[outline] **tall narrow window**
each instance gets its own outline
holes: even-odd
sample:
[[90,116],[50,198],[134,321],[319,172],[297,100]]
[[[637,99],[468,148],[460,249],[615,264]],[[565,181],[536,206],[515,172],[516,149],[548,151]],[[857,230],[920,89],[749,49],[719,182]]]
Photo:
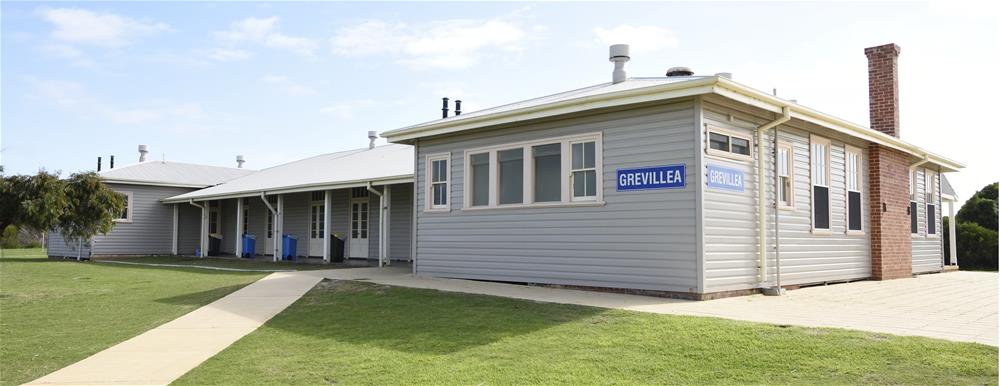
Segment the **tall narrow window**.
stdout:
[[554,202],[561,201],[561,180],[560,176],[561,164],[561,143],[532,146],[534,170],[534,202]]
[[790,208],[794,207],[794,188],[793,184],[794,168],[794,154],[790,144],[782,143],[777,148],[778,197],[779,207]]
[[267,211],[266,232],[266,237],[270,239],[273,238],[274,218],[274,217],[273,213],[269,210]]
[[428,172],[430,184],[429,185],[429,209],[444,209],[448,208],[449,200],[450,169],[448,163],[450,157],[449,153],[428,157]]
[[919,232],[918,214],[917,193],[917,171],[915,169],[909,173],[910,191],[910,204],[908,210],[911,224],[910,225],[911,234],[918,234]]
[[936,235],[937,215],[936,211],[938,198],[937,185],[937,173],[926,169],[924,174],[925,180],[925,193],[927,230],[927,235]]
[[847,146],[845,154],[845,167],[847,198],[847,231],[862,231],[862,205],[861,182],[862,157],[860,149]]
[[250,220],[249,222],[250,214],[250,209],[248,206],[248,204],[244,204],[243,213],[243,225],[242,229],[244,234],[249,234],[249,230]]
[[221,209],[219,201],[209,201],[209,234],[218,234],[220,231]]
[[134,205],[132,192],[118,192],[124,201],[125,206],[117,217],[112,221],[116,222],[131,223],[133,218],[133,205]]
[[812,211],[813,229],[818,230],[830,230],[830,178],[829,174],[830,168],[830,140],[815,136],[811,136],[810,140],[811,148],[810,156],[811,162],[812,198]]
[[499,204],[518,204],[523,203],[524,169],[524,148],[518,148],[516,149],[503,150],[497,152],[499,177]]
[[597,195],[596,152],[596,143],[592,141],[578,142],[571,144],[571,166],[572,198],[575,200],[595,200]]
[[485,206],[489,205],[489,185],[490,179],[489,175],[490,163],[490,153],[480,153],[469,156],[469,160],[471,171],[471,193],[472,198],[471,206]]

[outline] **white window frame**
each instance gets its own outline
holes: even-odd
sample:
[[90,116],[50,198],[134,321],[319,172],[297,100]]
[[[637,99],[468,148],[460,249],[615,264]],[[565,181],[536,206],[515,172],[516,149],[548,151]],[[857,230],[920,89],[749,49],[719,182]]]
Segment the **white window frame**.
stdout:
[[125,211],[127,215],[125,218],[121,218],[121,214],[117,215],[113,222],[122,223],[132,223],[134,215],[134,196],[132,191],[116,191],[116,193],[126,196],[127,203],[126,204]]
[[[927,238],[938,238],[940,234],[941,230],[939,225],[936,221],[941,214],[941,207],[938,203],[937,178],[938,173],[932,170],[924,168],[924,207],[925,211],[924,216],[926,220],[924,236]],[[935,233],[930,233],[931,225],[928,216],[928,206],[933,205],[935,209],[934,224]]]
[[[446,153],[440,153],[427,155],[425,162],[425,174],[426,178],[425,191],[425,212],[445,212],[450,211],[452,202],[451,191],[451,152]],[[442,182],[432,182],[433,176],[432,166],[435,161],[445,161],[446,171],[445,180]],[[444,182],[446,191],[445,196],[446,205],[434,205],[433,200],[433,186]]]
[[[601,189],[601,185],[597,183],[595,194],[595,196],[580,196],[578,197],[574,195],[573,188],[575,182],[573,179],[574,172],[595,170],[595,179],[601,180],[602,175],[598,170],[598,166],[601,161],[601,159],[597,157],[600,152],[598,149],[599,144],[595,141],[590,139],[585,139],[583,140],[577,140],[569,141],[567,148],[569,153],[567,157],[569,161],[568,185],[570,192],[570,201],[575,202],[598,201],[599,193]],[[574,144],[584,144],[589,142],[595,142],[595,164],[593,168],[572,169],[572,148]]]
[[[832,231],[832,204],[831,171],[831,156],[832,144],[830,139],[814,135],[810,135],[809,151],[810,185],[810,202],[811,206],[810,210],[811,228],[812,233],[819,234],[830,234]],[[816,202],[815,191],[814,186],[826,187],[828,190],[827,198],[828,218],[829,223],[827,228],[816,228],[815,208]],[[824,145],[826,150],[825,155],[823,159],[824,165],[822,172],[825,176],[817,176],[817,169],[814,161],[815,157],[814,145]],[[817,181],[817,177],[825,177],[823,181]]]
[[778,208],[785,210],[795,210],[795,160],[794,147],[791,143],[783,141],[779,141],[777,148],[779,149],[779,158],[780,156],[780,150],[786,150],[786,159],[785,159],[788,176],[783,176],[779,174],[779,183],[782,177],[788,178],[788,199],[786,203],[781,202],[780,197],[780,191],[778,191]]
[[[464,151],[463,161],[465,166],[464,175],[462,210],[483,210],[533,207],[596,206],[604,205],[603,196],[603,136],[601,132],[549,138],[469,149]],[[561,171],[561,201],[534,203],[534,160],[532,146],[560,143]],[[572,199],[571,143],[595,142],[596,196]],[[522,148],[524,152],[523,167],[523,188],[522,203],[499,205],[499,174],[498,151]],[[472,206],[472,178],[471,155],[487,153],[489,158],[489,205]]]
[[[207,202],[209,213],[209,230],[211,230],[212,225],[216,225],[215,226],[217,232],[213,233],[209,231],[209,234],[221,235],[223,230],[222,211],[222,200],[213,200]],[[215,223],[213,224],[211,220],[211,213],[215,211]],[[211,203],[213,202],[217,203],[213,206]]]
[[[751,133],[744,133],[734,130],[706,124],[705,143],[706,154],[743,161],[752,161],[754,152],[754,142]],[[711,147],[711,134],[713,133],[729,137],[729,150],[723,150],[715,149]],[[732,153],[732,138],[736,137],[748,141],[748,146],[749,154]]]
[[[844,162],[845,188],[845,233],[849,235],[863,235],[865,231],[864,222],[864,207],[865,203],[863,191],[865,169],[865,163],[861,149],[850,145],[845,145]],[[861,223],[861,229],[857,230],[850,229],[850,192],[855,192],[859,193],[860,201]],[[855,186],[851,188],[851,166],[848,162],[852,153],[856,157],[855,170],[854,169],[855,179]]]

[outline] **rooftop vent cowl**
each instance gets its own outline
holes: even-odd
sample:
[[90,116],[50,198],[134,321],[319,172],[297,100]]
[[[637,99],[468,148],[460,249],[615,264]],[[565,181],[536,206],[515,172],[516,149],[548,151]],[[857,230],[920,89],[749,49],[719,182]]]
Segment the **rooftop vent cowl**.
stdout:
[[139,162],[145,162],[147,158],[147,154],[149,153],[147,145],[138,145],[139,158]]
[[682,66],[672,67],[667,70],[666,75],[667,77],[684,76],[693,76],[694,72],[690,68]]
[[616,44],[609,47],[609,61],[614,63],[613,79],[611,83],[615,84],[623,82],[627,79],[627,76],[623,66],[630,60],[629,45],[625,44]]

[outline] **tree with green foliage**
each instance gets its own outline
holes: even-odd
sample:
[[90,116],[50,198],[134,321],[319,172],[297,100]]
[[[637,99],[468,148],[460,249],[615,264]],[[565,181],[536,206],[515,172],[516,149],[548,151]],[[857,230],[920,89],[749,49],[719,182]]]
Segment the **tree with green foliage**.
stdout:
[[66,179],[60,179],[59,174],[41,171],[33,176],[22,175],[0,175],[0,230],[4,230],[10,225],[17,227],[42,230],[58,229],[67,241],[85,240],[97,234],[105,234],[113,228],[116,215],[125,209],[125,202],[123,197],[106,186],[95,172],[75,173]]
[[998,186],[997,182],[986,186],[969,198],[956,215],[956,230],[958,261],[961,269],[975,269],[998,270]]

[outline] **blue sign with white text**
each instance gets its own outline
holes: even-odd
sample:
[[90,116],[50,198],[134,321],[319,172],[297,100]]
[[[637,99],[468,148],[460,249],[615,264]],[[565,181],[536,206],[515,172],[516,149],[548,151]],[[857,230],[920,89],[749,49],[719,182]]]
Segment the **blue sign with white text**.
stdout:
[[630,169],[617,169],[617,191],[624,191],[650,189],[683,188],[686,186],[685,180],[686,176],[684,164],[671,165]]
[[709,164],[707,167],[707,187],[712,188],[721,189],[736,192],[744,192],[744,173],[739,170],[716,166]]

